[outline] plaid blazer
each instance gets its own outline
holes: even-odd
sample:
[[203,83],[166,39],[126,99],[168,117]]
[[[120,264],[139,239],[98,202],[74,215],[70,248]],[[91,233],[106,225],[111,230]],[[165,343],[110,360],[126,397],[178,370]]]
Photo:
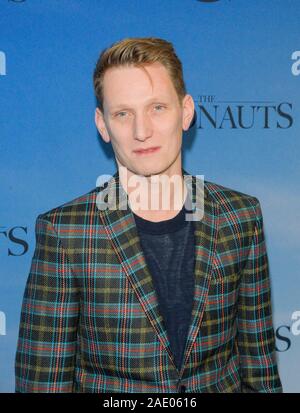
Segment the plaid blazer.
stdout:
[[[121,199],[117,194],[116,209],[100,210],[97,206],[97,197],[112,189],[120,189],[119,172],[107,184],[38,216],[36,222],[36,245],[22,303],[18,341],[15,360],[16,392],[88,392],[103,393],[110,392],[161,393],[190,392],[282,392],[275,356],[275,342],[272,318],[269,275],[261,209],[257,198],[207,181],[202,186],[204,214],[202,219],[195,222],[195,288],[191,321],[181,371],[177,371],[151,275],[142,251],[133,215],[130,209],[120,209]],[[198,177],[193,175],[190,186],[193,201],[197,200]]]

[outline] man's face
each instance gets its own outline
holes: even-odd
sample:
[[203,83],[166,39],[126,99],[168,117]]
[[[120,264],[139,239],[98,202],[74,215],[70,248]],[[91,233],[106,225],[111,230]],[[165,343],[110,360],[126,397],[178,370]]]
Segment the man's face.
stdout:
[[[160,62],[145,66],[147,73],[141,68],[133,66],[108,69],[104,76],[103,83],[103,114],[97,107],[95,115],[96,126],[105,142],[111,141],[118,165],[126,167],[131,173],[146,176],[161,174],[168,174],[181,173],[181,159],[182,129],[187,130],[194,114],[194,103],[192,97],[187,94],[180,104],[174,86],[166,69]],[[137,152],[140,150],[155,147],[159,148],[152,152]]]

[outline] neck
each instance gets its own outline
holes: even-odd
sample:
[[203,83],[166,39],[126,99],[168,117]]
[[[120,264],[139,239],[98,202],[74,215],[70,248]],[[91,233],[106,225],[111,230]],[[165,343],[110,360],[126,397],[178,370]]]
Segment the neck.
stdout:
[[130,208],[135,214],[145,219],[156,222],[173,218],[181,210],[187,195],[187,190],[182,173],[182,169],[172,172],[170,171],[148,176],[135,174],[123,167],[119,167],[119,171],[120,181],[128,196]]

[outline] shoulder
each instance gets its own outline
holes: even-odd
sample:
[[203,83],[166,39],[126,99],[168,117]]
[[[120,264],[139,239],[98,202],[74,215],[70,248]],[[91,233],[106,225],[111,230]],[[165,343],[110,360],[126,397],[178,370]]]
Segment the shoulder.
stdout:
[[41,220],[50,222],[53,226],[57,226],[65,224],[73,223],[74,225],[88,222],[87,221],[87,215],[94,213],[96,206],[96,202],[98,193],[104,188],[102,187],[96,187],[83,194],[79,195],[72,199],[64,203],[50,209],[38,215],[37,220]]
[[259,200],[256,196],[228,187],[222,185],[214,182],[208,181],[204,181],[204,186],[208,197],[219,206],[220,212],[224,214],[229,217],[237,217],[237,215],[246,219],[251,219],[251,220],[261,214],[261,209]]

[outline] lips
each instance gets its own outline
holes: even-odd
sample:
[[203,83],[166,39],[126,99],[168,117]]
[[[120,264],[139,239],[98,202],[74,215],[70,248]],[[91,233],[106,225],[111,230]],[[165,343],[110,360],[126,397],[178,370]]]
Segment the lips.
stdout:
[[149,148],[134,150],[133,152],[137,154],[150,154],[155,152],[161,148],[158,146]]

